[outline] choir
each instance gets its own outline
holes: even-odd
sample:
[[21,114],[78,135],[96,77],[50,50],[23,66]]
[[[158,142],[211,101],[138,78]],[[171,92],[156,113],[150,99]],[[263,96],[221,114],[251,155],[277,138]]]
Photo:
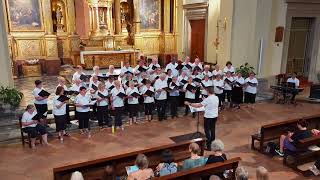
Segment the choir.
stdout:
[[[66,124],[70,122],[69,109],[69,104],[73,103],[76,108],[75,116],[79,123],[80,134],[91,136],[89,119],[97,118],[100,130],[113,126],[118,129],[124,130],[121,118],[128,112],[130,125],[137,122],[138,112],[144,111],[145,116],[145,120],[150,121],[153,119],[153,110],[157,111],[158,120],[162,121],[167,119],[166,109],[170,106],[170,114],[172,118],[178,117],[178,106],[182,106],[187,103],[198,103],[208,97],[207,87],[213,87],[214,94],[218,97],[219,105],[219,110],[223,110],[227,105],[231,108],[240,108],[240,104],[244,102],[250,104],[254,104],[257,91],[257,86],[258,82],[253,72],[251,72],[249,78],[243,79],[241,72],[236,72],[231,62],[227,62],[226,67],[221,71],[219,65],[215,65],[212,70],[209,65],[203,66],[199,58],[196,58],[192,64],[188,56],[183,63],[177,63],[175,57],[164,67],[160,66],[157,59],[153,58],[150,64],[146,64],[142,59],[137,66],[133,68],[130,66],[129,62],[125,62],[118,75],[116,72],[114,66],[111,65],[107,73],[101,73],[98,66],[93,66],[93,73],[90,75],[85,74],[81,66],[77,66],[76,71],[73,75],[72,80],[72,85],[67,88],[65,78],[59,77],[58,84],[53,102],[53,113],[56,123],[56,128],[59,133],[59,139],[63,142],[63,136],[68,135],[65,130]],[[36,80],[33,94],[35,99],[34,103],[38,114],[44,114],[48,109],[47,102],[48,96],[47,92],[43,89],[41,80]],[[189,112],[189,107],[185,105],[185,117]],[[115,116],[112,122],[111,115]]]

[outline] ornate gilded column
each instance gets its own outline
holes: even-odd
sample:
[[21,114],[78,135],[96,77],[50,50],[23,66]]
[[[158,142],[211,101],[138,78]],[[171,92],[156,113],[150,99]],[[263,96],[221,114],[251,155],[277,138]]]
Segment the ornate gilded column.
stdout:
[[51,0],[43,0],[44,9],[43,13],[45,30],[46,34],[50,35],[53,34],[53,26],[52,15]]
[[114,34],[113,30],[113,26],[112,11],[112,1],[109,1],[107,5],[107,16],[106,14],[107,20],[107,26],[110,33],[112,35]]
[[141,24],[140,20],[141,22],[140,17],[140,2],[141,1],[138,0],[134,1],[134,17],[135,29],[135,33],[138,34],[140,33],[140,22]]
[[94,8],[95,18],[96,25],[95,23],[96,27],[96,32],[99,32],[100,31],[99,18],[99,9],[97,4]]
[[69,33],[70,34],[74,34],[76,33],[75,28],[75,11],[74,0],[67,0],[67,7],[68,13],[67,11],[68,18],[67,29]]
[[115,8],[115,34],[121,34],[122,29],[121,28],[121,17],[120,4],[120,0],[114,0]]

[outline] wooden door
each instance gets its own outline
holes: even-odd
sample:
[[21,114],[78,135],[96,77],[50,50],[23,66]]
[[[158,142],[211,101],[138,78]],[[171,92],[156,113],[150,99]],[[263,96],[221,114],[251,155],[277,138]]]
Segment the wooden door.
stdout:
[[201,20],[190,20],[191,30],[191,47],[190,51],[191,55],[191,61],[195,61],[193,60],[197,57],[199,57],[201,61],[204,61],[204,55],[205,31],[205,20],[203,19],[199,19]]

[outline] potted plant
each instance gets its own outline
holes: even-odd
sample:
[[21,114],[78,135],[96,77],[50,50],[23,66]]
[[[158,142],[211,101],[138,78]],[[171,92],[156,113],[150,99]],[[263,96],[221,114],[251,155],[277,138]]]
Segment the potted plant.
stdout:
[[238,68],[236,68],[236,73],[239,73],[240,72],[244,78],[245,78],[249,77],[249,73],[254,71],[254,67],[248,64],[249,63],[244,63],[246,64],[242,65]]
[[1,86],[0,89],[0,101],[3,105],[5,112],[10,112],[11,109],[15,109],[19,106],[21,101],[22,101],[23,95],[23,93],[14,88],[9,87],[5,87]]

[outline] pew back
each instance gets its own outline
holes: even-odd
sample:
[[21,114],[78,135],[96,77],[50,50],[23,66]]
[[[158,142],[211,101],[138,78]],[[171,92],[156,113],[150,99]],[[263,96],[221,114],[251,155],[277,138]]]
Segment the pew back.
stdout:
[[200,138],[198,139],[189,141],[185,141],[180,143],[171,144],[148,149],[137,151],[132,152],[114,156],[74,164],[55,168],[53,170],[54,180],[69,180],[72,172],[76,171],[80,171],[84,176],[85,180],[101,179],[104,174],[104,168],[108,165],[112,165],[115,170],[114,176],[122,176],[126,174],[125,167],[134,165],[137,154],[144,154],[148,157],[149,163],[149,167],[154,169],[162,160],[161,156],[161,152],[166,149],[172,150],[176,162],[185,160],[190,157],[189,148],[189,143],[194,142],[198,143],[202,150],[202,154],[205,144],[205,139]]

